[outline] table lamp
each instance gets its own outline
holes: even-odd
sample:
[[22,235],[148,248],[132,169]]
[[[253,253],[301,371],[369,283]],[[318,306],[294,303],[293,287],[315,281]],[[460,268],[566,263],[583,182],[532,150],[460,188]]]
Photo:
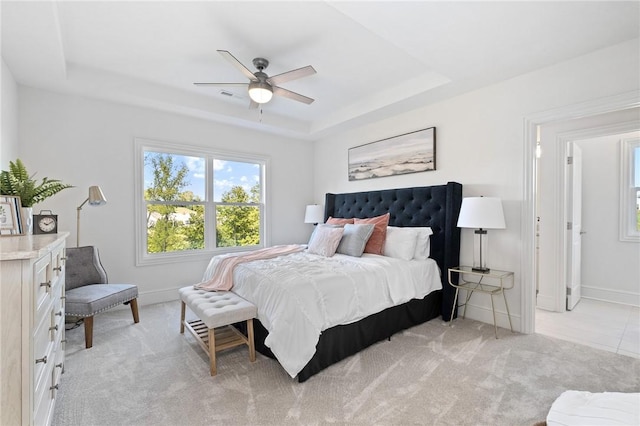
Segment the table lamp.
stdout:
[[476,272],[487,273],[491,271],[486,264],[488,235],[487,237],[487,229],[506,229],[502,203],[499,198],[489,197],[470,197],[463,199],[457,226],[461,228],[477,228],[474,232],[474,257],[472,270]]
[[305,213],[304,223],[312,223],[315,225],[324,222],[324,209],[322,205],[313,204],[315,205],[307,205]]

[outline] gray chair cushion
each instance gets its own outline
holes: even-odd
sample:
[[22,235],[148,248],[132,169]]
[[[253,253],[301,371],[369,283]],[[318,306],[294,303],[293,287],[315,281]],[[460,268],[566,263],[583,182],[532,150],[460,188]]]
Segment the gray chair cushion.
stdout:
[[138,297],[138,289],[136,285],[124,284],[93,284],[88,286],[77,287],[66,291],[65,308],[65,314],[69,316],[88,317],[122,303],[127,302]]

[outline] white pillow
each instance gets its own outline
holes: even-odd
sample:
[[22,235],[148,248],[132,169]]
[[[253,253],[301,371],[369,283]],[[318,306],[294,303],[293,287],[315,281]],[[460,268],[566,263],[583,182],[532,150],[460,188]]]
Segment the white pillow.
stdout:
[[429,258],[430,254],[430,235],[434,234],[430,227],[405,227],[399,228],[395,227],[388,227],[388,231],[391,228],[410,230],[417,232],[417,240],[414,253],[413,255],[413,259],[420,260],[425,260]]
[[430,236],[434,233],[430,227],[417,227],[412,229],[418,230],[418,236],[415,253],[414,254],[414,259],[425,260],[430,257]]
[[405,260],[412,260],[415,252],[418,236],[418,232],[413,228],[391,227],[387,227],[387,234],[383,250],[383,255],[389,257],[397,258]]
[[343,235],[344,229],[343,227],[337,227],[329,225],[318,225],[310,237],[310,240],[308,246],[308,252],[328,257],[330,257],[334,255]]

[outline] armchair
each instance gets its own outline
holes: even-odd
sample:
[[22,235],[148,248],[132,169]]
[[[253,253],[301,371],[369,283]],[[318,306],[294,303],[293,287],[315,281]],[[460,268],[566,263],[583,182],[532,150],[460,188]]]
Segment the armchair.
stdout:
[[132,314],[135,323],[139,322],[137,301],[138,289],[136,285],[126,284],[108,284],[107,274],[100,261],[97,248],[92,246],[86,246],[66,249],[66,260],[65,289],[66,293],[65,306],[65,316],[82,317],[84,321],[85,339],[86,348],[92,348],[93,328],[93,319],[94,315],[121,304],[130,304]]

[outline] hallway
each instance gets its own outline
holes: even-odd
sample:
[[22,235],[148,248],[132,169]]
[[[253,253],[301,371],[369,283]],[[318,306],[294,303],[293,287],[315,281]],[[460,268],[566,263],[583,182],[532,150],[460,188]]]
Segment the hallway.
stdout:
[[636,358],[640,358],[640,308],[636,307],[582,298],[573,311],[562,313],[536,309],[536,333],[553,337]]

